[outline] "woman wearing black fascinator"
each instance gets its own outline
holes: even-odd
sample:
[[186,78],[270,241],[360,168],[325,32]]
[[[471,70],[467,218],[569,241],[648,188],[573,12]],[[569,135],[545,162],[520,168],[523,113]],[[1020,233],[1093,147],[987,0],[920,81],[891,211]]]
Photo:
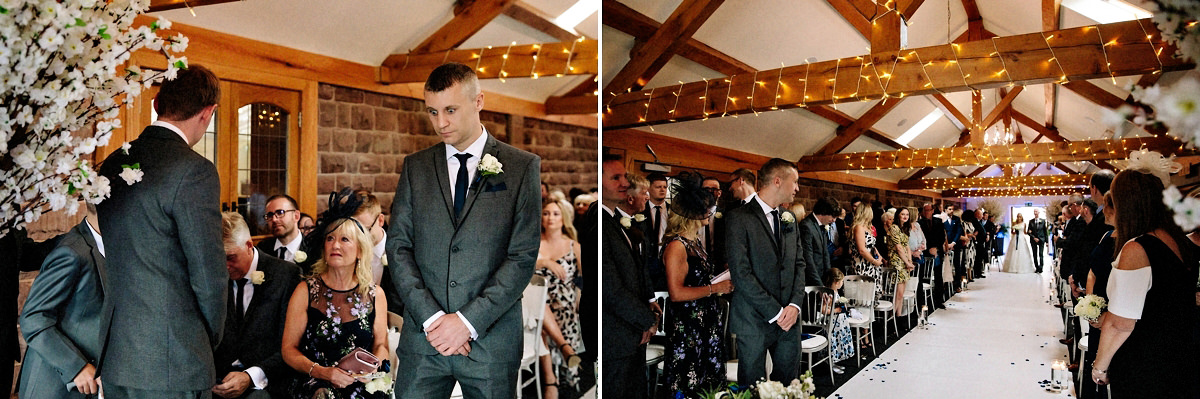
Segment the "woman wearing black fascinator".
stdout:
[[664,371],[674,396],[681,392],[684,396],[689,397],[723,384],[726,376],[722,354],[722,336],[724,320],[717,297],[732,292],[733,286],[726,273],[711,262],[699,238],[699,230],[707,225],[715,212],[716,199],[712,193],[702,187],[702,175],[684,172],[674,178],[670,187],[672,198],[662,256],[665,269],[670,302],[667,307],[667,322],[665,328],[669,343]]

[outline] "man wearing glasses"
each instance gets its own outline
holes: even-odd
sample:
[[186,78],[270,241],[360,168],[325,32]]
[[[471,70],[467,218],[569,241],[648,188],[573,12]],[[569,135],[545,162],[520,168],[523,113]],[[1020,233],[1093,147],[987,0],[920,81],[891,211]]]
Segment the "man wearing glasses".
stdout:
[[290,262],[301,263],[295,260],[297,252],[301,250],[302,235],[297,227],[301,214],[298,209],[297,202],[291,197],[285,194],[271,196],[266,203],[264,218],[273,237],[259,242],[255,247],[265,253]]

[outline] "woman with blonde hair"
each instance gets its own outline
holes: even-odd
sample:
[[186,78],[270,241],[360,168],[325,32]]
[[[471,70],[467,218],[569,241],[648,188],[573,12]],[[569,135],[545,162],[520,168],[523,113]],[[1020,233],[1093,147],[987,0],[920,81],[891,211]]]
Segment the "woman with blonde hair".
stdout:
[[282,341],[282,357],[289,366],[308,377],[296,379],[292,391],[295,398],[311,398],[315,396],[337,398],[363,397],[368,398],[385,398],[384,392],[368,393],[365,388],[363,375],[353,375],[337,365],[346,354],[356,349],[366,350],[379,359],[387,359],[390,355],[387,340],[387,303],[382,289],[372,283],[371,259],[373,243],[370,235],[361,223],[351,217],[341,217],[325,223],[317,229],[324,235],[322,257],[313,266],[313,274],[296,287],[289,302]]
[[859,205],[855,211],[851,229],[852,238],[851,263],[856,274],[866,276],[876,280],[880,277],[883,260],[875,249],[876,241],[875,235],[871,232],[872,222],[874,215],[871,207],[864,205]]
[[580,361],[577,354],[585,351],[582,339],[578,309],[579,289],[575,280],[582,275],[578,255],[581,251],[572,222],[573,207],[565,201],[550,199],[543,202],[541,221],[542,233],[535,274],[544,277],[547,283],[546,316],[543,320],[543,334],[553,348],[540,357],[544,380],[544,398],[558,398],[558,388],[565,384],[578,390],[579,376],[577,367]]

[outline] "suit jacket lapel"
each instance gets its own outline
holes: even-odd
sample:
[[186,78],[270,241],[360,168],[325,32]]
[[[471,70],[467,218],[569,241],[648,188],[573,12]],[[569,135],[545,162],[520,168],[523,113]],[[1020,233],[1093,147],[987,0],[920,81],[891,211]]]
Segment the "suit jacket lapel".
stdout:
[[[488,177],[483,176],[483,171],[476,170],[474,178],[469,186],[467,195],[460,219],[456,225],[461,224],[461,221],[466,219],[470,212],[476,199],[483,188],[483,183]],[[490,154],[494,157],[499,158],[496,154],[497,146],[498,141],[489,135],[486,141],[483,153],[480,160],[482,162],[483,157]]]
[[453,220],[454,215],[453,206],[453,196],[451,192],[446,155],[446,151],[445,144],[439,144],[435,152],[436,158],[434,161],[434,165],[436,177],[442,192],[444,202],[450,219]]
[[[260,252],[259,262],[257,270],[264,272],[264,279],[262,283],[254,287],[254,291],[249,304],[246,310],[243,314],[243,324],[238,330],[244,330],[246,326],[250,325],[249,321],[256,310],[262,306],[262,299],[268,296],[263,294],[269,290],[274,280],[278,276],[274,276],[273,270],[269,270],[264,259],[264,254]],[[250,280],[245,284],[253,284]]]
[[105,260],[104,256],[99,252],[99,248],[92,235],[89,227],[84,225],[86,220],[78,227],[80,233],[88,247],[94,265],[99,276],[102,292],[107,295],[108,291],[108,285]]
[[750,210],[756,217],[762,225],[774,246],[775,250],[778,252],[780,245],[774,238],[774,233],[768,220],[765,213],[763,213],[761,207],[757,206],[757,203],[752,201],[752,203],[747,205],[753,205]]

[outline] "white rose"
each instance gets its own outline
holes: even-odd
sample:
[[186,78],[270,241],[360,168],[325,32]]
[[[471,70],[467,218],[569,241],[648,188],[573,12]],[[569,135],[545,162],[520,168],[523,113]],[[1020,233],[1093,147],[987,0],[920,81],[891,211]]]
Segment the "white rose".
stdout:
[[635,215],[634,216],[634,221],[636,221],[640,223],[645,221],[646,220],[646,216],[643,214],[637,214]]
[[783,223],[790,224],[795,222],[795,218],[793,214],[790,212],[786,211],[781,215],[781,219]]
[[484,154],[481,160],[478,169],[482,172],[484,176],[493,175],[503,173],[502,166],[503,166],[492,154]]
[[294,257],[294,261],[297,263],[304,262],[307,260],[307,255],[305,251],[299,251],[299,250],[295,253]]
[[265,279],[265,273],[262,271],[256,271],[251,274],[250,278],[250,282],[255,285],[259,285],[263,283]]
[[628,217],[622,217],[620,220],[620,224],[625,228],[627,229],[631,227],[631,219]]

